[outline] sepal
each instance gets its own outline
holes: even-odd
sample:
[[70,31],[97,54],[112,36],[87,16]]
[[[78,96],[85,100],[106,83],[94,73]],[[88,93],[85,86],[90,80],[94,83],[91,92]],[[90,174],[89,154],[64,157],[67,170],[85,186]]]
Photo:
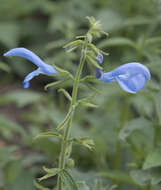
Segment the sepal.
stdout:
[[88,136],[84,136],[86,137],[77,138],[73,138],[72,141],[85,147],[91,150],[95,148],[94,147],[95,145],[93,140],[91,138],[90,140]]
[[87,45],[98,55],[100,54],[100,50],[93,44],[91,44],[91,43]]
[[62,80],[50,83],[46,85],[45,84],[44,90],[46,90],[51,87],[56,87],[62,84],[67,81],[67,79],[63,79],[65,80]]
[[81,83],[86,82],[92,82],[99,83],[99,82],[95,77],[91,75],[87,75],[87,76],[81,79],[80,78],[80,82],[83,82]]
[[81,40],[77,40],[73,41],[65,45],[64,48],[68,51],[66,52],[70,52],[77,48],[79,46],[83,44],[84,42]]
[[41,181],[45,179],[47,179],[54,176],[58,174],[61,170],[60,168],[54,168],[48,169],[50,168],[43,167],[44,170],[47,174],[40,178],[37,179],[40,181]]
[[72,101],[72,97],[70,95],[65,89],[62,88],[58,90],[58,92],[62,92],[67,99],[71,102]]
[[65,152],[67,158],[69,158],[71,154],[72,150],[72,141],[70,141]]
[[91,89],[94,93],[101,94],[103,93],[97,89],[90,84],[91,83],[86,83],[86,84],[90,90]]
[[34,179],[33,183],[35,187],[39,190],[50,190],[50,189],[45,187],[41,185],[35,180]]
[[87,35],[87,39],[89,43],[92,43],[93,38],[91,34],[88,32]]
[[79,104],[80,104],[87,107],[96,108],[99,106],[95,104],[86,100],[82,99],[83,100],[79,100],[78,103]]
[[72,116],[75,106],[72,106],[64,119],[57,127],[56,130],[59,131],[62,129],[63,129],[63,128],[65,125],[69,120]]
[[55,67],[56,71],[58,71],[57,75],[60,76],[67,76],[73,80],[74,80],[74,78],[70,72],[66,70],[62,69],[59,67],[55,65],[54,64],[54,69]]
[[96,60],[94,60],[94,58],[88,55],[87,54],[86,59],[89,64],[91,64],[97,68],[101,69],[102,71],[102,67],[98,64]]

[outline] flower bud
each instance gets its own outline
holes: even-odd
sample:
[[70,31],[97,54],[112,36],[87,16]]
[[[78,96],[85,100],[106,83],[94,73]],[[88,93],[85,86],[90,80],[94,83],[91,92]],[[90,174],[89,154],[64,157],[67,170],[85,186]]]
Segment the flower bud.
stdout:
[[75,165],[75,163],[73,159],[69,158],[66,163],[67,168],[73,168]]

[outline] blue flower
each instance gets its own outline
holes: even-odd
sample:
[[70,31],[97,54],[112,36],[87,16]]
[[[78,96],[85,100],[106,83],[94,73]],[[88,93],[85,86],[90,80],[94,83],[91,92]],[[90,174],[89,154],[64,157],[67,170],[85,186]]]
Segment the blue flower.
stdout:
[[4,56],[18,56],[23,57],[34,63],[38,68],[34,71],[28,74],[25,78],[23,82],[23,86],[24,88],[28,88],[30,85],[29,81],[36,76],[40,74],[51,75],[57,73],[55,69],[54,70],[53,66],[47,64],[42,61],[39,57],[29,50],[24,48],[15,48],[13,49],[12,49],[4,54]]
[[132,63],[128,63],[121,66],[117,68],[110,72],[104,73],[99,69],[96,69],[96,79],[97,77],[100,81],[107,82],[112,82],[116,81],[124,91],[131,93],[135,93],[139,91],[144,88],[145,83],[146,81],[146,77],[149,81],[151,77],[151,75],[147,67],[139,63],[134,62]]

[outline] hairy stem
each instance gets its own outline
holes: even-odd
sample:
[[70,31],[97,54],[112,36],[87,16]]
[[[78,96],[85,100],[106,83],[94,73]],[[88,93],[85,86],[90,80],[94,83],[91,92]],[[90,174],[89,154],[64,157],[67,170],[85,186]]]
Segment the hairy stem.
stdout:
[[[69,109],[71,109],[71,107],[74,107],[77,100],[77,96],[79,84],[80,77],[82,72],[83,66],[85,62],[86,57],[87,41],[86,39],[85,41],[82,50],[80,62],[75,78],[73,86],[72,97],[71,105]],[[60,169],[64,169],[65,168],[66,156],[66,151],[68,143],[68,138],[70,134],[70,130],[74,113],[75,112],[75,108],[73,108],[73,110],[71,114],[71,116],[68,122],[64,132],[63,139],[61,145],[61,151],[59,161],[59,167]],[[58,179],[57,188],[58,190],[62,190],[62,181],[59,175]]]

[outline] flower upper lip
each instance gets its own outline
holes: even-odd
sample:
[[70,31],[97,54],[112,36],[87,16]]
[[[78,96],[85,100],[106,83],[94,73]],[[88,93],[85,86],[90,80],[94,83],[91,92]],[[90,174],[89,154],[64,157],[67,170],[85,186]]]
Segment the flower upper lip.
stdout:
[[35,54],[31,51],[25,48],[15,48],[8,51],[9,52],[4,53],[4,56],[8,57],[9,56],[18,56],[23,57],[27,59],[33,63],[39,68],[34,71],[28,74],[25,78],[23,82],[23,84],[24,88],[28,88],[30,84],[29,81],[34,77],[40,74],[51,75],[57,73],[54,67],[50,65],[49,65],[44,62]]

